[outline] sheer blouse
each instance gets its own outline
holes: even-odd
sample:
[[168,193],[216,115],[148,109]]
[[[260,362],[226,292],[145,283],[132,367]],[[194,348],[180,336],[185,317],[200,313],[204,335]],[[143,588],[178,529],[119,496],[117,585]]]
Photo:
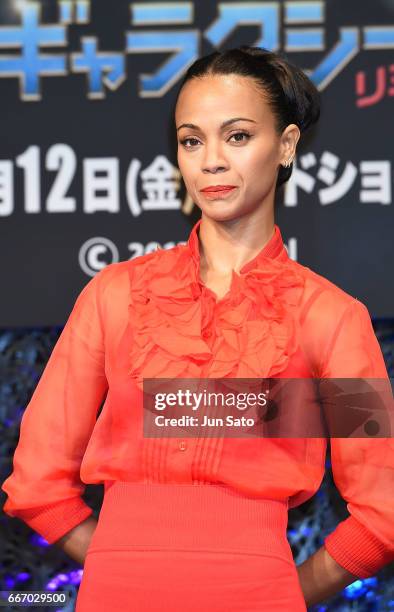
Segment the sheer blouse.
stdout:
[[[288,257],[278,225],[271,239],[257,255],[233,275],[229,291],[220,300],[200,279],[199,219],[190,232],[186,243],[106,266],[84,286],[77,299],[22,418],[19,441],[13,459],[13,471],[1,486],[8,496],[2,510],[10,516],[20,518],[51,544],[93,513],[82,497],[87,483],[103,483],[106,489],[113,481],[208,484],[218,482],[236,488],[247,496],[286,500],[290,509],[304,502],[318,490],[324,474],[327,445],[326,438],[162,438],[143,437],[142,378],[271,378],[388,378],[384,360],[365,305],[322,276]],[[347,503],[348,515],[323,541],[328,551],[337,562],[359,577],[369,577],[394,558],[394,442],[392,438],[331,438],[330,443],[331,464],[336,486]]]

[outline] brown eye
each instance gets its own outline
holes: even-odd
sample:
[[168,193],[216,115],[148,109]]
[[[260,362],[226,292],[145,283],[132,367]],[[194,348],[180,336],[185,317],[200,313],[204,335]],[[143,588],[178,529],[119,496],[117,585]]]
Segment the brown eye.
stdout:
[[[248,132],[244,131],[240,131],[235,133],[230,136],[230,139],[236,136],[240,136],[245,137],[237,140],[234,142],[241,143],[245,140],[250,140],[251,136]],[[190,137],[184,139],[180,141],[183,146],[187,149],[191,149],[196,145],[192,144],[189,146],[186,145],[186,143],[191,142],[199,143],[198,139]]]
[[[236,132],[238,133],[234,133],[231,137],[232,138],[235,136],[246,136],[246,140],[249,140],[250,136],[250,134],[246,132]],[[238,140],[235,142],[241,142],[244,140]]]
[[185,139],[180,141],[183,146],[185,146],[185,148],[192,148],[190,147],[194,145],[192,145],[188,147],[186,146],[186,142],[191,141],[199,142],[198,141],[196,138],[185,138]]

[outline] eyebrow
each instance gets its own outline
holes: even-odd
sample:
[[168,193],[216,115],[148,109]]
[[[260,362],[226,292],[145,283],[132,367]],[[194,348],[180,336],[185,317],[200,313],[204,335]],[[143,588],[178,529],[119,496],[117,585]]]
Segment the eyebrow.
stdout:
[[[255,123],[257,122],[249,118],[239,117],[235,117],[237,118],[232,118],[225,121],[221,123],[220,128],[221,129],[222,129],[229,125],[238,121],[247,121]],[[183,127],[184,127],[201,131],[200,127],[194,124],[190,123],[183,123],[178,127],[176,131],[178,131]]]

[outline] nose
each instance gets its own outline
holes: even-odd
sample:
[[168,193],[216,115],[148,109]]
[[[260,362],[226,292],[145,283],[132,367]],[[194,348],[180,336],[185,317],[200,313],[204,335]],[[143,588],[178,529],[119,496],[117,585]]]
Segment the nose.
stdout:
[[213,172],[222,171],[228,169],[228,165],[223,155],[222,147],[218,144],[213,142],[210,144],[206,144],[204,148],[204,152],[202,162],[202,172]]

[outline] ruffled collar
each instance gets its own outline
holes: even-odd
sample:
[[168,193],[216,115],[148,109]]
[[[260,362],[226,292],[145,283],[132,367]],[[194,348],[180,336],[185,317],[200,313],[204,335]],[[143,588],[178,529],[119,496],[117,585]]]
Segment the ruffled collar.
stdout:
[[[289,258],[287,251],[284,245],[281,233],[279,228],[275,223],[274,228],[274,233],[270,239],[257,255],[240,269],[240,274],[243,274],[257,267],[267,266],[266,258],[275,259],[279,261],[287,261]],[[199,277],[200,254],[199,233],[202,219],[199,219],[195,224],[190,233],[187,243],[192,258],[198,270],[198,279]]]
[[275,376],[285,369],[292,354],[298,349],[300,329],[296,312],[303,293],[304,277],[290,258],[284,245],[279,227],[275,225],[273,236],[257,255],[242,267],[239,274],[234,271],[229,292],[220,300],[200,279],[200,251],[198,231],[201,224],[201,218],[192,229],[186,244],[158,251],[135,259],[129,268],[130,278],[129,320],[132,336],[129,373],[142,390],[142,378],[263,378]]

